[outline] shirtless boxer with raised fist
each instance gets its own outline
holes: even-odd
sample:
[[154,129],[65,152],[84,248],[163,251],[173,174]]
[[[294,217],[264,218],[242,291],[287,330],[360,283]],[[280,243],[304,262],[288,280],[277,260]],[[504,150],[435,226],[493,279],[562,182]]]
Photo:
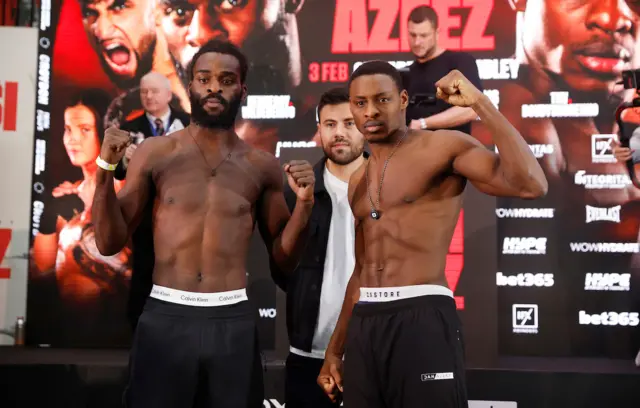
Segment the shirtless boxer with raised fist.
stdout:
[[[375,61],[362,64],[352,75],[350,81],[350,106],[357,127],[369,143],[371,154],[366,163],[352,175],[349,184],[349,199],[355,220],[355,268],[349,283],[340,317],[328,347],[318,383],[333,400],[342,392],[345,407],[389,408],[436,407],[467,407],[462,337],[452,291],[448,288],[444,270],[447,253],[462,203],[462,194],[467,181],[486,194],[532,199],[543,196],[547,190],[547,182],[540,166],[520,134],[476,87],[458,71],[453,71],[436,83],[438,97],[455,106],[471,107],[492,131],[494,141],[500,152],[499,156],[465,133],[448,130],[408,130],[405,117],[408,99],[399,72],[386,62]],[[344,387],[341,374],[344,355]]]
[[129,407],[180,408],[197,406],[258,408],[263,406],[262,368],[253,313],[247,301],[245,260],[256,221],[273,260],[286,271],[292,271],[305,241],[306,226],[313,204],[314,173],[307,161],[292,162],[285,166],[289,184],[297,197],[296,209],[290,213],[284,199],[282,176],[278,160],[270,154],[249,147],[233,131],[234,121],[246,92],[247,60],[238,48],[228,42],[212,41],[203,46],[194,57],[190,69],[191,125],[166,137],[146,139],[138,148],[129,165],[125,187],[116,195],[113,189],[113,171],[130,143],[128,133],[110,128],[106,133],[98,163],[97,184],[93,207],[97,246],[102,254],[114,254],[126,244],[148,200],[155,200],[153,231],[155,253],[154,286],[138,324],[131,352],[130,383],[126,398]]

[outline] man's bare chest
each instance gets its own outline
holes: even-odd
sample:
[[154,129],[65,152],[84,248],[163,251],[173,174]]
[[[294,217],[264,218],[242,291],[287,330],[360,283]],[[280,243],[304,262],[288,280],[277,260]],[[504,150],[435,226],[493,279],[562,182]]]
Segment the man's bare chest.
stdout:
[[204,208],[211,209],[233,215],[246,212],[254,208],[261,195],[265,181],[259,169],[240,155],[232,155],[228,158],[223,158],[216,163],[204,160],[196,155],[186,155],[182,157],[177,157],[167,161],[155,169],[152,176],[155,187],[156,201],[161,206],[175,208],[192,211]]
[[385,170],[384,163],[380,166],[371,166],[367,171],[366,167],[360,180],[356,185],[351,203],[355,218],[361,218],[367,217],[376,218],[389,211],[401,211],[418,202],[424,202],[432,195],[438,195],[442,188],[444,183],[450,176],[448,165],[444,160],[436,158],[435,155],[426,155],[424,159],[418,160],[409,156],[401,157],[399,161],[395,163],[390,162],[396,158],[391,159]]

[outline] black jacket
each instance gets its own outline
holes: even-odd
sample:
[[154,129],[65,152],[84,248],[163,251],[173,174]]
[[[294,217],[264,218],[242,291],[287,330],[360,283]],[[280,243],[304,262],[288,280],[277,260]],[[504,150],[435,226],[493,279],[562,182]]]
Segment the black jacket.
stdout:
[[[310,218],[307,243],[297,269],[288,277],[271,262],[271,273],[275,282],[286,294],[286,311],[287,329],[290,345],[302,351],[311,352],[313,338],[318,320],[325,259],[326,255],[332,211],[332,202],[324,183],[325,157],[314,166],[315,181],[314,194],[314,204]],[[296,194],[286,185],[284,195],[289,208],[292,213],[296,202]]]

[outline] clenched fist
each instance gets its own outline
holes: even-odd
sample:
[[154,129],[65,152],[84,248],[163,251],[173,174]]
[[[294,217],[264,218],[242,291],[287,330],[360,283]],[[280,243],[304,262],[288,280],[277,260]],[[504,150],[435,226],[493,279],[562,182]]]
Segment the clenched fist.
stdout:
[[476,103],[483,94],[481,91],[458,70],[454,70],[435,83],[437,89],[436,96],[446,102],[452,105],[462,107],[470,107]]
[[111,127],[106,130],[101,149],[100,157],[109,164],[117,164],[124,156],[127,148],[132,142],[129,132],[113,127]]
[[284,166],[284,171],[286,172],[289,185],[296,194],[299,200],[308,201],[313,200],[313,193],[315,181],[315,176],[311,165],[308,161],[303,160],[299,161],[291,161]]
[[336,402],[343,391],[342,378],[342,359],[336,356],[334,356],[328,353],[325,357],[325,360],[317,378],[317,384],[320,386],[331,401]]

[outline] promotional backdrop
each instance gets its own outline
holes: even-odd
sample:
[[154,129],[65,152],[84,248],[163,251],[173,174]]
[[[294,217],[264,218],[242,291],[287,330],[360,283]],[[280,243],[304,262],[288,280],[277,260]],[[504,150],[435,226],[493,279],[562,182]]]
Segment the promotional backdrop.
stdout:
[[[119,324],[130,273],[127,249],[115,257],[104,258],[95,249],[89,212],[97,142],[104,127],[136,116],[140,110],[136,87],[140,77],[153,68],[171,79],[175,106],[189,109],[185,88],[185,68],[198,47],[211,38],[224,37],[241,46],[250,60],[247,100],[239,115],[237,133],[253,146],[290,158],[318,157],[310,149],[316,130],[316,105],[320,94],[332,86],[345,85],[351,72],[364,60],[383,59],[402,69],[413,61],[407,42],[407,16],[417,5],[432,5],[438,14],[440,46],[475,55],[486,94],[522,132],[552,182],[548,198],[537,202],[499,199],[497,204],[473,192],[467,198],[447,264],[447,275],[467,327],[468,348],[499,335],[499,353],[509,355],[629,357],[633,352],[631,337],[640,322],[631,302],[630,255],[637,252],[638,217],[632,214],[637,191],[629,185],[623,169],[611,158],[610,141],[616,131],[612,119],[614,106],[629,95],[614,86],[621,69],[635,66],[638,13],[625,2],[588,0],[577,3],[554,0],[334,0],[214,0],[197,2],[140,0],[91,2],[83,0],[43,1],[38,76],[37,113],[51,118],[36,131],[33,205],[34,219],[31,293],[52,302],[29,303],[29,319],[41,322],[29,332],[30,342],[66,346],[73,345],[114,346],[128,341]],[[257,238],[248,264],[251,296],[260,314],[263,348],[275,348],[276,289],[270,279],[263,244]],[[472,134],[493,149],[491,136],[478,121]],[[65,134],[80,129],[84,143],[65,143]],[[619,44],[602,33],[621,32]],[[90,322],[93,332],[88,336],[84,325]],[[497,248],[494,226],[498,223]]]

